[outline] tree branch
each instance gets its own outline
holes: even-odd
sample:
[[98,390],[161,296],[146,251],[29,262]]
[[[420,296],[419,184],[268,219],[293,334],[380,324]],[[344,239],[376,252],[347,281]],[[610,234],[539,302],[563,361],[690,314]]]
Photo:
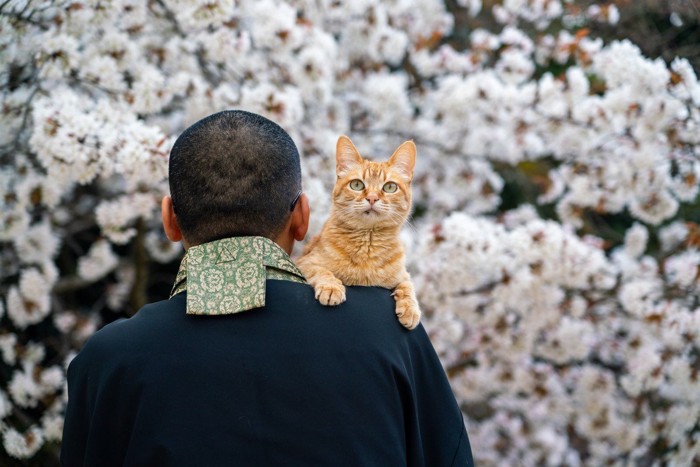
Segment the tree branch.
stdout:
[[133,257],[135,274],[129,300],[130,306],[129,314],[134,314],[146,304],[147,298],[146,290],[147,292],[149,258],[145,245],[146,223],[141,217],[136,224],[137,233],[133,243]]

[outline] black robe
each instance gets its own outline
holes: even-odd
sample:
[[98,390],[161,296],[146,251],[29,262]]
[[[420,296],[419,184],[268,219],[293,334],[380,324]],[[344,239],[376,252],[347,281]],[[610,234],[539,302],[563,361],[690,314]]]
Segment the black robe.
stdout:
[[394,314],[395,302],[386,288],[348,287],[346,302],[335,309],[316,303],[311,286],[286,281],[268,280],[265,307],[230,315],[198,316],[185,314],[186,293],[144,307],[134,317],[104,326],[88,342],[68,368],[68,403],[60,461],[65,466],[403,466],[471,466],[473,461],[463,419],[444,372],[422,325],[410,332],[401,326]]

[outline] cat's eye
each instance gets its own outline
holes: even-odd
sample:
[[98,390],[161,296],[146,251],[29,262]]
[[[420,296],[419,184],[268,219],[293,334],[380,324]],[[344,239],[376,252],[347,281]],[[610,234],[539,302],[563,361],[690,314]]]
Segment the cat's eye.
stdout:
[[384,192],[389,193],[393,193],[397,191],[398,187],[396,183],[394,182],[388,182],[384,184],[383,188],[382,188]]
[[349,184],[350,188],[355,191],[359,191],[363,190],[365,186],[363,182],[358,179],[354,179],[356,180],[352,180]]

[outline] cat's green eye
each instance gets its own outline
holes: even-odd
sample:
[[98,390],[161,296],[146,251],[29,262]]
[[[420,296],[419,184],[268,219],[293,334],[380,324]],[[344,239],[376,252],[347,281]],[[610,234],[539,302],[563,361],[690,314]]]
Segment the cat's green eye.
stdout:
[[393,193],[397,191],[398,187],[396,183],[394,182],[388,182],[384,184],[383,188],[382,188],[384,192],[389,193]]
[[352,180],[349,184],[350,188],[355,191],[359,191],[363,190],[365,186],[363,182],[358,179],[354,179],[356,180]]

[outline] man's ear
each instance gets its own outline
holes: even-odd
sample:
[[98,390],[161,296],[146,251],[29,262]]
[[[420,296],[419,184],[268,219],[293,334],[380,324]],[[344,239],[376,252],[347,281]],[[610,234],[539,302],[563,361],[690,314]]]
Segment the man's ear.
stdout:
[[169,240],[173,242],[178,242],[183,240],[183,236],[177,221],[171,196],[167,195],[163,197],[161,205],[161,211],[163,227],[166,235]]
[[290,229],[296,241],[302,241],[305,237],[308,230],[310,217],[310,209],[308,199],[305,193],[302,193],[297,203],[293,212]]

